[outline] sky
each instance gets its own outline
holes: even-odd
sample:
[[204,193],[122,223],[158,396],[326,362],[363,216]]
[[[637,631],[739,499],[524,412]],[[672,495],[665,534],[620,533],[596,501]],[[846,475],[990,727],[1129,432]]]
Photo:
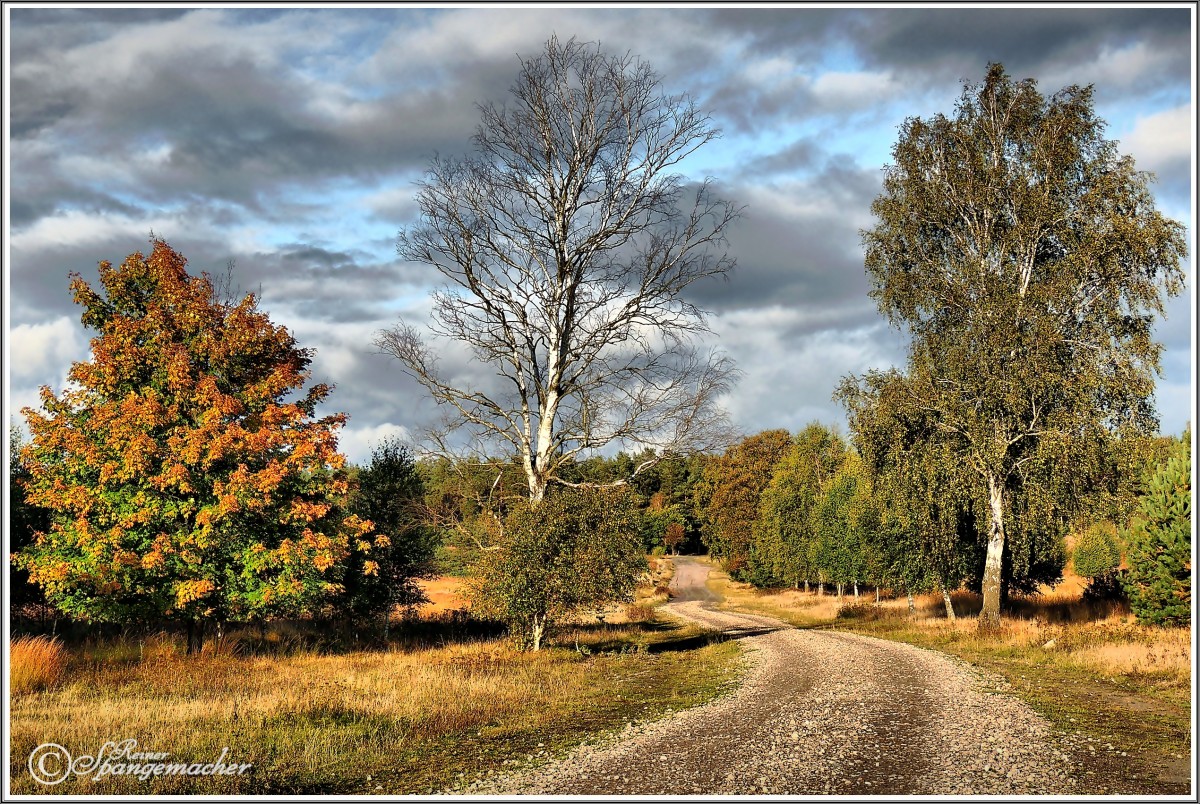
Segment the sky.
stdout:
[[[434,270],[396,257],[395,235],[415,219],[414,185],[433,157],[468,153],[481,102],[503,102],[524,58],[537,55],[551,35],[597,43],[605,51],[640,55],[654,67],[667,91],[692,96],[723,134],[684,164],[687,180],[714,177],[720,195],[746,206],[728,241],[737,266],[728,281],[695,288],[692,296],[710,312],[710,342],[734,358],[743,376],[722,402],[741,431],[798,430],[814,419],[845,428],[845,413],[830,397],[842,376],[904,363],[906,339],[884,320],[869,297],[859,231],[872,225],[870,209],[903,119],[952,112],[964,81],[979,82],[991,62],[1000,62],[1015,79],[1034,78],[1045,95],[1071,84],[1095,84],[1095,107],[1122,151],[1158,177],[1153,187],[1160,211],[1186,224],[1193,253],[1194,106],[1190,7],[739,7],[335,8],[298,7],[36,8],[8,5],[6,66],[5,417],[19,424],[21,406],[37,405],[39,385],[62,391],[71,362],[89,358],[88,338],[66,286],[73,270],[95,284],[97,263],[146,249],[152,231],[188,258],[190,271],[222,274],[232,259],[235,286],[261,294],[261,307],[314,353],[313,380],[336,386],[325,408],[350,414],[340,445],[351,461],[364,462],[381,438],[414,436],[438,415],[424,391],[370,345],[376,333],[401,317],[418,324],[427,320]],[[1163,432],[1181,433],[1192,411],[1193,262],[1187,259],[1188,291],[1171,301],[1156,334],[1165,347],[1156,397]]]

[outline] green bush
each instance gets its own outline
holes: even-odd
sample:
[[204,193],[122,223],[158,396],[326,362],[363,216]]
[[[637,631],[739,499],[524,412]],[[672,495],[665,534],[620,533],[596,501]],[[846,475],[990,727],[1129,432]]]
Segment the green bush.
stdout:
[[1129,569],[1124,578],[1124,585],[1133,612],[1141,623],[1185,626],[1191,619],[1191,515],[1190,478],[1191,460],[1189,432],[1176,444],[1167,460],[1146,481],[1130,526],[1123,534],[1127,546]]
[[1084,594],[1086,598],[1106,600],[1123,598],[1124,594],[1119,577],[1119,570],[1121,562],[1121,551],[1117,539],[1116,527],[1111,522],[1102,522],[1091,525],[1079,535],[1072,553],[1072,562],[1075,574],[1090,580]]
[[600,608],[611,603],[631,600],[640,576],[649,570],[640,535],[640,515],[631,491],[588,489],[553,490],[540,503],[520,505],[507,517],[498,548],[487,553],[472,592],[475,612],[501,620],[533,650],[539,649],[546,632],[553,622],[581,609]]
[[1092,525],[1079,535],[1072,554],[1074,572],[1081,577],[1094,579],[1115,571],[1119,568],[1121,559],[1120,552],[1116,539],[1116,528],[1110,523],[1105,522]]

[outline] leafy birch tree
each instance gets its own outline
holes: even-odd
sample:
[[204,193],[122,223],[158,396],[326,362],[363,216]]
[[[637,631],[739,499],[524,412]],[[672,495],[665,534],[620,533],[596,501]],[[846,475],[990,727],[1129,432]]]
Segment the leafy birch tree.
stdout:
[[[507,105],[484,104],[471,157],[434,159],[415,197],[422,220],[398,235],[399,256],[434,267],[448,283],[435,294],[430,332],[437,338],[464,344],[495,382],[479,382],[441,370],[435,345],[405,321],[377,334],[376,347],[397,359],[450,415],[433,437],[439,451],[450,452],[456,438],[484,454],[497,445],[512,449],[524,469],[530,499],[537,502],[575,456],[617,442],[656,448],[655,456],[724,446],[729,436],[717,401],[735,371],[728,359],[701,349],[696,338],[707,331],[705,313],[684,294],[694,282],[725,276],[734,263],[724,252],[725,232],[740,210],[713,194],[710,180],[690,186],[677,171],[684,160],[719,134],[688,96],[666,94],[651,66],[631,55],[610,55],[584,43],[551,39],[539,57],[523,61]],[[637,473],[658,459],[653,457],[633,468]]]
[[1152,318],[1163,313],[1163,298],[1183,289],[1181,258],[1187,254],[1183,226],[1159,213],[1148,188],[1152,179],[1103,136],[1105,124],[1094,112],[1092,87],[1068,86],[1047,99],[1032,79],[1013,81],[999,65],[991,65],[983,83],[965,86],[953,117],[910,118],[903,123],[881,194],[872,205],[877,225],[862,233],[874,299],[893,324],[911,334],[909,370],[904,389],[911,405],[925,411],[961,463],[979,477],[986,503],[986,553],[981,624],[998,624],[1003,560],[1013,519],[1013,490],[1034,485],[1031,473],[1050,456],[1071,456],[1123,428],[1146,432],[1157,427],[1152,398],[1161,349],[1152,337]]
[[554,623],[582,609],[599,609],[611,603],[630,601],[639,579],[648,569],[638,529],[638,514],[633,493],[627,488],[612,489],[584,488],[555,490],[536,506],[532,500],[516,504],[506,519],[498,542],[500,549],[485,553],[478,577],[472,579],[469,590],[475,612],[503,620],[524,645],[537,652]]
[[796,435],[786,452],[772,469],[771,480],[761,494],[760,503],[753,529],[754,540],[749,556],[750,576],[757,585],[786,584],[796,586],[820,579],[819,569],[810,562],[811,545],[814,539],[814,510],[824,491],[846,458],[846,446],[836,432],[814,421]]

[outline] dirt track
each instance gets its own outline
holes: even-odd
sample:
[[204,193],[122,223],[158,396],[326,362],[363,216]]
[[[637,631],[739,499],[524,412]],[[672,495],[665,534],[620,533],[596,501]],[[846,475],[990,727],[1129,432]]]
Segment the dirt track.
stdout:
[[835,632],[798,630],[772,618],[714,610],[718,597],[706,587],[707,566],[679,557],[673,583],[675,598],[666,608],[673,615],[711,627],[743,642],[748,665],[744,683],[730,696],[652,723],[631,726],[605,746],[582,745],[564,758],[523,774],[489,781],[463,792],[475,794],[514,794],[519,793],[601,795],[701,794],[1000,795],[1065,794],[1076,792],[1065,757],[1049,744],[1047,724],[1019,701],[1001,693],[965,665],[945,655],[897,643]]

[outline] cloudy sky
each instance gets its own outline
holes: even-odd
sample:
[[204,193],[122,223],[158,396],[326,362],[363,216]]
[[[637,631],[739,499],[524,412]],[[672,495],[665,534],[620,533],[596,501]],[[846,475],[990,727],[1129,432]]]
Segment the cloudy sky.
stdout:
[[[396,232],[412,220],[414,183],[434,154],[464,153],[478,121],[477,102],[503,101],[518,69],[517,54],[536,55],[551,34],[599,42],[604,49],[645,56],[672,92],[690,92],[724,133],[687,164],[690,177],[715,176],[722,195],[747,206],[729,241],[738,266],[731,280],[697,291],[712,314],[713,337],[745,373],[726,406],[742,430],[798,429],[813,419],[845,425],[843,413],[829,396],[841,376],[902,361],[905,346],[868,299],[858,230],[871,225],[870,208],[902,119],[951,111],[964,80],[979,81],[989,62],[1000,61],[1015,78],[1034,77],[1047,95],[1070,83],[1095,84],[1097,109],[1122,149],[1159,177],[1155,189],[1161,211],[1191,226],[1193,108],[1189,8],[578,8],[484,9],[360,8],[35,9],[9,6],[7,90],[6,418],[16,422],[44,383],[61,390],[70,362],[88,357],[88,338],[66,288],[70,270],[94,280],[97,262],[145,248],[151,230],[189,258],[191,270],[221,273],[232,258],[240,287],[261,292],[263,307],[315,353],[314,379],[337,384],[329,406],[351,414],[341,445],[353,460],[363,460],[383,435],[414,432],[433,417],[432,406],[392,359],[372,352],[371,337],[402,314],[420,319],[427,311],[432,269],[397,260]],[[1157,334],[1166,347],[1157,397],[1164,432],[1181,432],[1191,410],[1191,278],[1187,294],[1172,301]]]

